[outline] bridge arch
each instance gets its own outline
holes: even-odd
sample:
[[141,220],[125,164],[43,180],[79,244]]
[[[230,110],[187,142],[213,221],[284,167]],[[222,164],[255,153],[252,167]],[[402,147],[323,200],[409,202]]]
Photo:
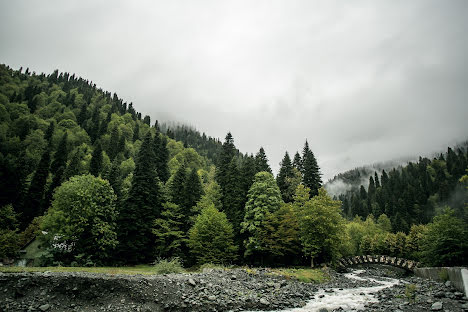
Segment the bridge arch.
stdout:
[[404,269],[408,271],[413,272],[415,268],[417,268],[419,264],[418,262],[402,258],[386,256],[387,255],[365,255],[361,256],[356,256],[343,258],[338,261],[338,268],[345,269],[352,266],[366,264],[383,264],[392,266]]

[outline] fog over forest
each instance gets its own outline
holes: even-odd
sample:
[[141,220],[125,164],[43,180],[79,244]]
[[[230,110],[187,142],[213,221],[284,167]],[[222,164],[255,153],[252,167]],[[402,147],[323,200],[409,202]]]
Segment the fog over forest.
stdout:
[[0,61],[15,68],[28,67],[33,71],[51,73],[55,68],[91,79],[105,90],[111,90],[128,102],[133,102],[137,109],[155,119],[185,122],[212,136],[223,139],[228,131],[232,132],[237,146],[242,152],[255,153],[260,146],[264,146],[274,173],[286,149],[292,154],[301,148],[306,137],[317,157],[325,181],[342,171],[374,162],[415,155],[426,155],[466,138],[468,131],[467,78],[468,30],[468,3],[464,1],[391,1],[385,2],[361,1],[350,3],[343,1],[203,1],[191,2],[65,1],[34,2],[22,0],[0,2]]

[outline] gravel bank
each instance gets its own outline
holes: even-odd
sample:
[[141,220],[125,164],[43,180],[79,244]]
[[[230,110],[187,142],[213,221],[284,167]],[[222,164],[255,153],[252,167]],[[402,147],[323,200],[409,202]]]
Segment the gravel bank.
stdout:
[[[303,306],[317,295],[317,289],[368,287],[375,286],[375,282],[351,280],[336,272],[330,271],[331,280],[323,284],[308,284],[286,279],[267,269],[257,269],[254,273],[239,269],[225,271],[213,270],[197,274],[179,274],[148,276],[109,275],[86,273],[0,273],[0,312],[7,311],[231,311],[254,310],[270,311]],[[400,285],[377,293],[382,302],[367,307],[369,311],[428,311],[435,302],[442,302],[443,310],[454,311],[462,311],[466,300],[449,286],[412,277],[403,280],[416,285],[416,304],[408,303],[404,294],[406,285]],[[374,277],[389,274],[390,270],[372,269],[365,272]]]

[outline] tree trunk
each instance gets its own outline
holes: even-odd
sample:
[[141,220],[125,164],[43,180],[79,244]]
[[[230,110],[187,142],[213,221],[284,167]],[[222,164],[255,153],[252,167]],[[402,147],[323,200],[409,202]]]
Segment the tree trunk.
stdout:
[[314,266],[314,258],[315,257],[311,256],[311,268],[315,267]]

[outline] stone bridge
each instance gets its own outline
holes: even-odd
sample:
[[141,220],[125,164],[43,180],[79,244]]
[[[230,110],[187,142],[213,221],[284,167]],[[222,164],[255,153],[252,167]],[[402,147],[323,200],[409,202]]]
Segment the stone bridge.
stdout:
[[418,267],[419,263],[418,262],[401,258],[393,257],[382,255],[365,255],[363,256],[358,256],[343,258],[339,260],[338,264],[338,268],[344,269],[348,267],[356,265],[377,264],[383,264],[392,266],[400,268],[413,272],[414,269]]

